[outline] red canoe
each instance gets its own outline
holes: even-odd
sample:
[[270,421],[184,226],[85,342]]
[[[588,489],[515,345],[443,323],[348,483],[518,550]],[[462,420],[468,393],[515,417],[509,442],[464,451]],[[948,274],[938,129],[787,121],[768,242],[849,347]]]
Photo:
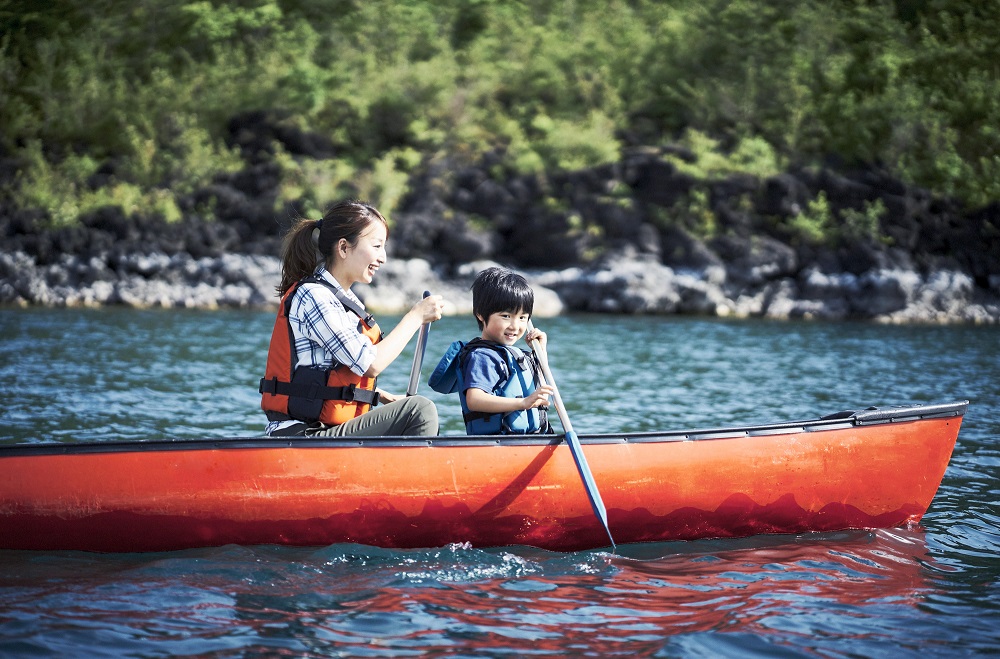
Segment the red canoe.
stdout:
[[[349,542],[392,548],[430,547],[465,541],[477,546],[528,545],[556,550],[575,550],[607,546],[607,535],[593,513],[570,451],[559,435],[528,438],[443,436],[432,438],[357,438],[333,440],[305,438],[242,438],[96,443],[24,444],[0,446],[0,549],[155,551],[230,544],[326,545]],[[617,544],[898,526],[918,523],[930,504],[947,468],[968,401],[947,404],[891,407],[836,414],[816,420],[690,431],[580,435],[585,453],[607,510],[610,529]]]

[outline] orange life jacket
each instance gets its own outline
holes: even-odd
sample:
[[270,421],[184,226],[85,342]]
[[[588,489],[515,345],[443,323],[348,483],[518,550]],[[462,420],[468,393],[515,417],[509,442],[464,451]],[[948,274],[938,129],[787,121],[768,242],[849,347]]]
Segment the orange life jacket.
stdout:
[[379,402],[375,378],[357,375],[345,365],[335,363],[329,368],[314,366],[296,367],[297,359],[295,353],[291,326],[288,315],[293,295],[303,283],[320,283],[331,289],[345,307],[360,317],[358,329],[375,344],[381,340],[381,331],[372,315],[368,314],[342,291],[316,275],[311,275],[290,286],[282,298],[270,340],[265,375],[260,382],[261,406],[270,421],[295,419],[310,424],[318,422],[329,425],[338,425],[363,414]]

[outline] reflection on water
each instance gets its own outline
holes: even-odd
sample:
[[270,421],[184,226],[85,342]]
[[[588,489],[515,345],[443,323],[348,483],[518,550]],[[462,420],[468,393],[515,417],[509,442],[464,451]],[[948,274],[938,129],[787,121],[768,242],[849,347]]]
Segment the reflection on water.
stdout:
[[[91,554],[79,552],[0,552],[0,655],[117,656],[687,656],[942,656],[988,654],[1000,647],[1000,476],[1000,343],[996,329],[717,321],[693,319],[574,316],[538,322],[549,334],[551,363],[578,432],[691,428],[807,418],[857,406],[972,400],[946,477],[920,528],[622,546],[618,556],[599,551],[560,554],[524,547],[486,549],[459,545],[423,550],[386,550],[350,544],[319,548],[227,547],[158,554]],[[249,435],[263,428],[256,390],[273,317],[262,312],[109,311],[7,310],[0,313],[0,383],[4,395],[0,442]],[[451,340],[475,335],[474,320],[451,318],[437,323],[430,335],[424,377]],[[424,380],[420,391],[436,401],[447,433],[463,431],[456,398],[430,392]],[[410,352],[379,381],[383,387],[402,392],[408,379]]]
[[[929,557],[923,532],[898,530],[627,546],[616,556],[601,552],[561,554],[526,548],[479,550],[459,545],[431,550],[394,551],[342,544],[315,550],[275,547],[230,547],[148,555],[0,552],[6,570],[0,582],[6,615],[0,633],[10,639],[18,620],[58,619],[60,632],[45,626],[35,634],[24,628],[23,648],[57,650],[57,639],[100,627],[122,652],[154,635],[160,652],[201,653],[252,647],[321,654],[330,643],[389,655],[410,649],[446,652],[457,644],[471,655],[522,651],[529,643],[534,652],[563,657],[582,646],[602,656],[651,653],[683,637],[717,631],[767,638],[766,645],[800,644],[796,637],[823,630],[827,640],[811,639],[807,644],[816,649],[848,639],[857,654],[888,640],[898,643],[891,620],[906,618],[913,649],[926,640],[914,634],[914,622],[930,616],[919,609],[934,589],[934,559]],[[868,625],[856,635],[854,618],[879,619],[881,633]]]

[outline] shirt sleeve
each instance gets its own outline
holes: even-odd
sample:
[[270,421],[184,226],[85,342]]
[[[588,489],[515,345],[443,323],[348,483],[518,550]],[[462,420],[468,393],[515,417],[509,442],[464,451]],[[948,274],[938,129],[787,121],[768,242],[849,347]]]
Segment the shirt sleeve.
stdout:
[[470,352],[463,365],[462,371],[463,375],[463,393],[470,388],[476,388],[495,395],[494,390],[506,375],[506,365],[500,356],[490,349],[477,349]]
[[358,376],[363,376],[373,362],[377,351],[371,340],[360,331],[360,319],[340,303],[333,294],[320,285],[303,284],[299,290],[289,316],[294,332],[299,364],[303,364],[306,353],[311,354],[311,364],[329,368],[333,363],[343,364]]

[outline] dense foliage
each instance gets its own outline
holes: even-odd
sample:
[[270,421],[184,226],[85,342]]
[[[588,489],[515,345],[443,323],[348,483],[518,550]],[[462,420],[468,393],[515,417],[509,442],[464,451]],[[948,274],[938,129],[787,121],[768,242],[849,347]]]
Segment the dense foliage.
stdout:
[[902,179],[975,207],[1000,197],[1000,0],[563,0],[439,0],[93,0],[0,0],[0,152],[5,196],[19,208],[41,208],[53,224],[73,222],[81,213],[107,204],[177,220],[183,213],[176,199],[209,183],[215,175],[242,169],[248,155],[235,147],[232,118],[241,113],[264,110],[287,126],[321,138],[301,153],[269,153],[282,166],[282,196],[311,211],[346,193],[367,197],[390,211],[404,193],[413,167],[437,154],[469,155],[500,149],[517,172],[569,170],[616,161],[624,144],[680,144],[696,157],[678,162],[707,178],[739,171],[765,176],[795,163],[877,163]]

